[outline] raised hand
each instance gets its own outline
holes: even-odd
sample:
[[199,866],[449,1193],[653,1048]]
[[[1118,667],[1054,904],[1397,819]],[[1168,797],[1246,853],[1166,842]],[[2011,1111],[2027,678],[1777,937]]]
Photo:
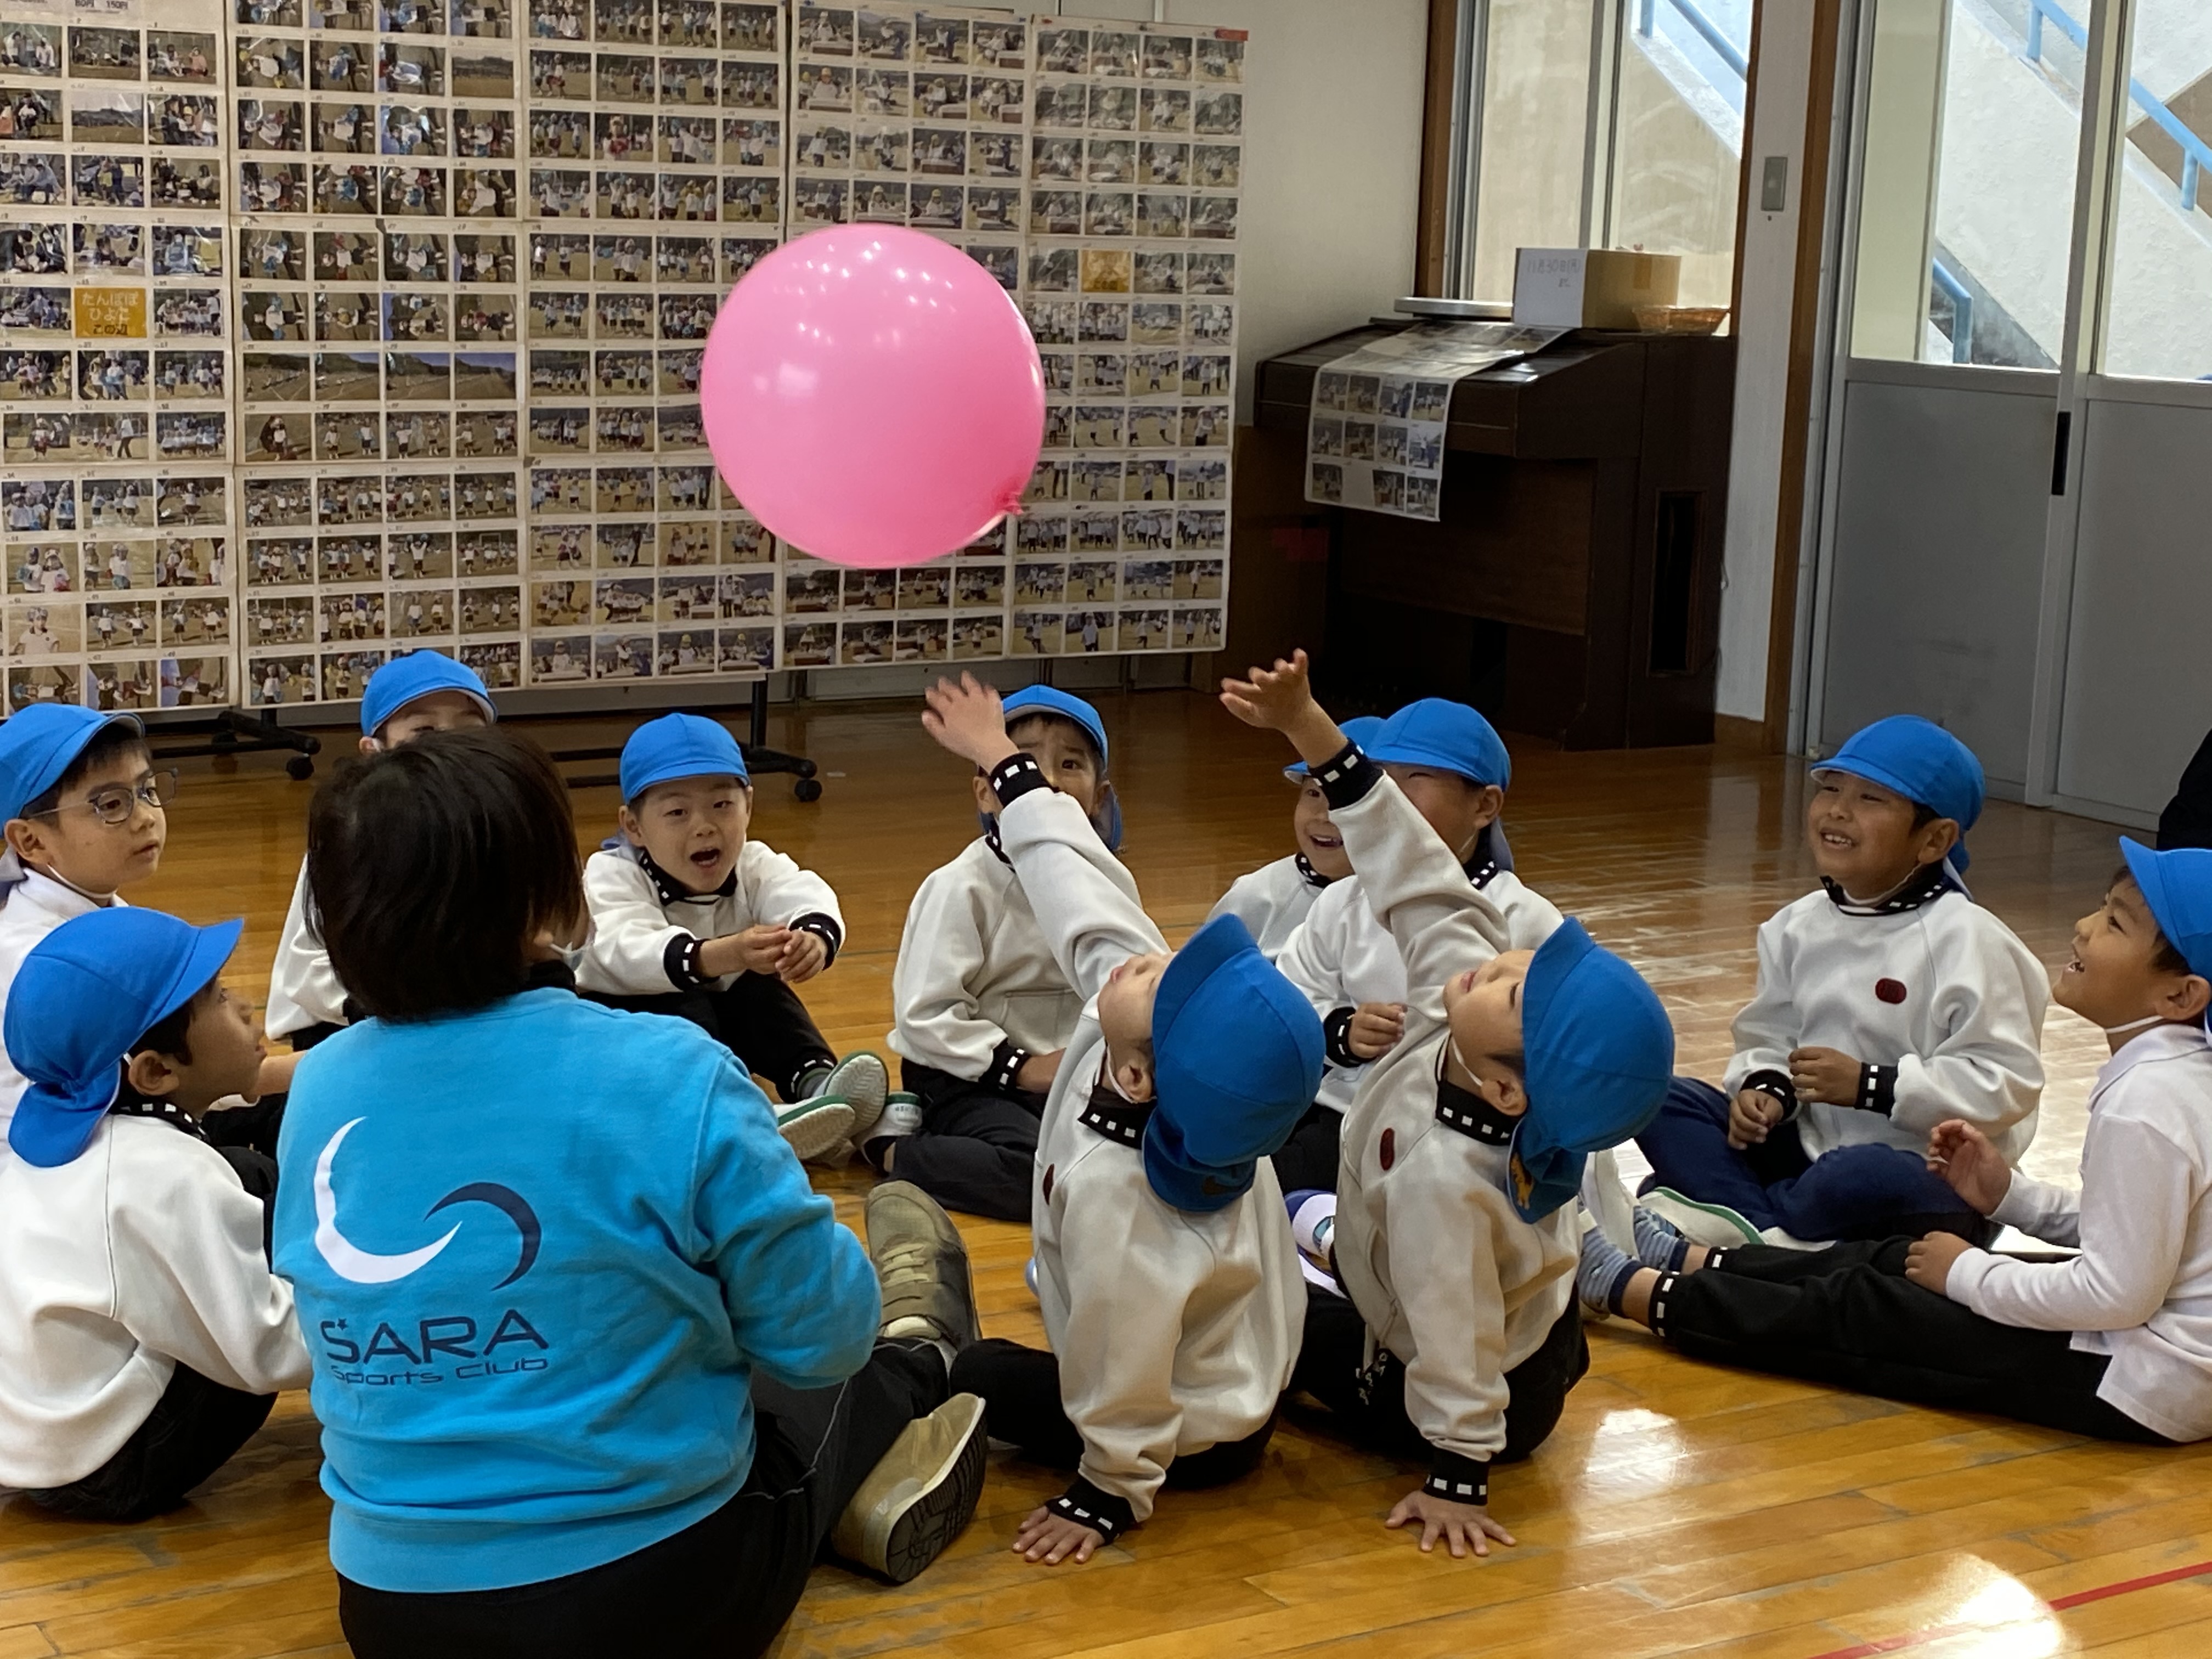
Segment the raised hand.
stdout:
[[926,707],[921,716],[922,726],[943,747],[987,770],[1018,751],[1006,733],[1001,699],[997,690],[979,682],[970,672],[963,672],[957,683],[943,678],[924,693]]

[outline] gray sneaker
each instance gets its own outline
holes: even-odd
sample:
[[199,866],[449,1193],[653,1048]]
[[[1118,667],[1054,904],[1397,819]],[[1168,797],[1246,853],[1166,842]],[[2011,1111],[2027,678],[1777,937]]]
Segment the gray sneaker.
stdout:
[[918,1337],[945,1342],[956,1352],[981,1336],[971,1269],[964,1244],[955,1224],[939,1205],[911,1182],[890,1180],[872,1188],[864,1202],[867,1246],[880,1281],[883,1316],[880,1334],[886,1338]]
[[861,1485],[834,1527],[830,1542],[836,1553],[899,1584],[913,1579],[959,1536],[974,1516],[983,1486],[988,1445],[983,1401],[973,1394],[956,1395],[929,1415],[910,1422]]

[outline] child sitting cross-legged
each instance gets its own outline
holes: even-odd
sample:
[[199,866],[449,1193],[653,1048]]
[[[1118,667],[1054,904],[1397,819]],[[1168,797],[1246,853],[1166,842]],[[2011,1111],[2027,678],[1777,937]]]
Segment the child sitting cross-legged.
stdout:
[[2212,1335],[2203,1311],[2212,1304],[2212,1048],[2204,1022],[2212,997],[2212,850],[2154,852],[2124,839],[2124,864],[2098,909],[2075,924],[2071,957],[2056,980],[2055,1000],[2105,1029],[2112,1054],[2092,1086],[2078,1191],[2026,1178],[1981,1126],[1956,1117],[1934,1126],[1926,1164],[1976,1214],[2080,1253],[2063,1261],[2033,1261],[1985,1252],[1952,1231],[1844,1243],[1811,1252],[1753,1245],[1706,1250],[1643,1221],[1636,1260],[1597,1241],[1585,1248],[1584,1293],[1653,1329],[1683,1354],[1945,1408],[1990,1412],[2073,1433],[2157,1444],[2212,1437]]
[[[909,906],[891,982],[896,1024],[888,1041],[901,1057],[902,1094],[895,1096],[861,1150],[879,1170],[912,1182],[949,1207],[1018,1223],[1030,1221],[1039,1122],[1048,1091],[1083,1008],[1045,939],[1012,864],[1003,851],[988,780],[979,770],[971,783],[986,830],[956,859],[926,877]],[[1106,775],[1108,745],[1103,722],[1090,703],[1050,687],[1030,686],[1005,698],[1007,737],[1037,761],[1050,785],[1077,803],[1111,851],[1119,841],[1119,813]],[[1100,868],[1135,903],[1135,882],[1117,862]]]
[[619,831],[587,860],[584,879],[593,927],[576,971],[580,989],[606,1006],[684,1017],[714,1035],[781,1092],[779,1131],[803,1158],[821,1156],[871,1132],[887,1100],[888,1073],[879,1056],[862,1051],[836,1058],[794,988],[830,968],[845,939],[836,895],[823,878],[748,835],[754,797],[738,744],[720,723],[679,712],[647,721],[632,733],[621,755]]
[[1212,1486],[1248,1474],[1261,1462],[1297,1352],[1305,1292],[1279,1191],[1266,1160],[1310,1099],[1322,1065],[1319,1021],[1232,917],[1213,921],[1170,953],[1082,807],[1007,735],[998,695],[966,675],[928,691],[924,726],[945,747],[986,771],[1002,843],[1054,957],[1085,1006],[1052,1082],[1037,1146],[1033,1222],[1037,1288],[1050,1353],[994,1340],[969,1345],[955,1362],[953,1386],[986,1399],[994,1434],[1042,1462],[1077,1469],[1070,1487],[1020,1522],[1012,1548],[1031,1562],[1083,1561],[1151,1515],[1162,1485]]
[[1709,1243],[1753,1242],[1771,1228],[1803,1241],[1878,1238],[1942,1227],[1983,1237],[1984,1220],[1921,1160],[1929,1133],[1954,1117],[1975,1123],[2011,1163],[2031,1142],[2043,1079],[2039,1038],[2049,994],[2041,965],[2018,937],[1965,891],[1963,837],[1982,810],[1983,772],[1972,752],[1949,733],[1917,716],[1893,716],[1865,727],[1814,769],[1805,831],[1822,888],[1789,904],[1759,929],[1756,992],[1735,1020],[1735,1050],[1720,1091],[1693,1079],[1675,1079],[1659,1117],[1638,1140],[1656,1173],[1644,1202],[1677,1228]]
[[[1354,858],[1352,876],[1321,896],[1277,957],[1278,965],[1323,1017],[1329,1064],[1314,1106],[1274,1162],[1285,1192],[1334,1187],[1342,1120],[1370,1064],[1389,1053],[1403,1035],[1408,981],[1401,948],[1366,896],[1365,884]],[[1405,706],[1359,742],[1454,854],[1470,884],[1483,892],[1507,928],[1504,949],[1534,950],[1559,926],[1561,913],[1509,868],[1498,822],[1510,775],[1510,757],[1501,738],[1480,713],[1463,704],[1429,697]]]
[[305,1385],[308,1366],[289,1285],[272,1275],[264,1252],[266,1200],[273,1195],[273,1170],[256,1154],[206,1145],[198,1124],[218,1098],[255,1091],[264,1050],[246,1003],[232,999],[218,977],[242,930],[237,921],[201,929],[156,911],[118,907],[90,910],[58,924],[25,957],[11,988],[3,1025],[7,1049],[29,1082],[8,1128],[11,1155],[0,1166],[0,1483],[70,1518],[128,1523],[174,1509],[263,1425],[277,1390]]
[[[1237,878],[1215,904],[1207,920],[1231,914],[1244,922],[1262,953],[1274,961],[1309,915],[1323,891],[1352,874],[1340,836],[1329,819],[1328,803],[1319,783],[1302,763],[1284,769],[1284,777],[1298,788],[1291,823],[1297,850]],[[1384,723],[1378,716],[1354,716],[1342,723],[1350,740],[1363,743]]]
[[1333,1262],[1350,1297],[1311,1296],[1295,1383],[1340,1414],[1365,1443],[1428,1464],[1427,1480],[1391,1510],[1388,1527],[1419,1523],[1424,1551],[1443,1538],[1456,1557],[1513,1539],[1487,1509],[1490,1465],[1528,1456],[1549,1435],[1589,1360],[1572,1278],[1577,1257],[1577,1195],[1587,1155],[1628,1139],[1656,1112],[1671,1069],[1674,1036],[1660,1001],[1633,969],[1564,920],[1534,951],[1511,949],[1508,921],[1397,782],[1346,738],[1310,696],[1304,653],[1224,684],[1221,700],[1240,720],[1284,733],[1322,782],[1368,902],[1402,954],[1408,990],[1404,1037],[1369,1068],[1344,1123]]

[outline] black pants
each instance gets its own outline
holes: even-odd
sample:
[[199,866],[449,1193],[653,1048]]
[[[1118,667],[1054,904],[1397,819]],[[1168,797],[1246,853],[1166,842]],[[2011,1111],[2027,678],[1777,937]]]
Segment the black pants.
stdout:
[[[1394,1355],[1384,1355],[1369,1374],[1362,1375],[1367,1328],[1355,1306],[1346,1298],[1312,1293],[1308,1299],[1303,1347],[1292,1383],[1343,1419],[1355,1440],[1379,1453],[1426,1463],[1431,1449],[1406,1410],[1404,1364]],[[1572,1299],[1537,1350],[1505,1376],[1510,1398],[1505,1412],[1506,1444],[1492,1461],[1510,1463],[1529,1457],[1557,1426],[1567,1395],[1588,1370],[1589,1360],[1579,1308]]]
[[1280,1188],[1285,1195],[1302,1189],[1337,1190],[1342,1115],[1329,1107],[1316,1103],[1299,1121],[1283,1146],[1271,1157]]
[[709,985],[685,992],[646,996],[589,995],[589,1000],[615,1008],[678,1017],[693,1022],[732,1049],[751,1072],[772,1081],[787,1103],[799,1098],[805,1074],[817,1067],[832,1065],[836,1059],[798,993],[775,975],[744,972],[726,991]]
[[933,1410],[949,1396],[940,1355],[926,1343],[881,1342],[861,1372],[835,1388],[797,1392],[757,1376],[753,1386],[757,1450],[741,1491],[718,1510],[672,1537],[599,1567],[539,1583],[490,1591],[420,1594],[374,1589],[339,1577],[339,1620],[357,1659],[593,1659],[610,1654],[714,1656],[716,1659],[748,1659],[769,1648],[798,1603],[812,1565],[847,1504],[908,1422]]
[[895,1176],[916,1185],[947,1208],[1025,1224],[1030,1220],[1033,1173],[1044,1097],[963,1079],[902,1058],[900,1063],[902,1087],[918,1097],[922,1112],[922,1127],[898,1141],[894,1161]]
[[[1055,1468],[1075,1469],[1084,1451],[1082,1438],[1062,1407],[1058,1362],[1054,1354],[1004,1340],[990,1339],[970,1344],[955,1358],[951,1387],[957,1393],[974,1393],[985,1399],[992,1436],[1014,1443],[1026,1459]],[[1272,1417],[1250,1436],[1176,1457],[1166,1473],[1166,1485],[1177,1489],[1194,1490],[1221,1485],[1251,1473],[1260,1463],[1276,1424]]]
[[209,1111],[199,1121],[203,1137],[219,1149],[246,1149],[273,1161],[289,1097],[282,1093],[268,1096],[254,1104],[232,1109]]
[[1851,1243],[1811,1253],[1753,1246],[1723,1251],[1717,1266],[1676,1277],[1654,1297],[1654,1328],[1685,1355],[1947,1409],[1983,1412],[2096,1437],[2160,1444],[2172,1443],[2098,1397],[2108,1360],[2072,1349],[2069,1333],[2027,1329],[1991,1321],[1903,1277],[1909,1238]]
[[27,1494],[40,1507],[72,1519],[121,1523],[135,1522],[174,1510],[185,1503],[186,1495],[227,1462],[264,1424],[276,1396],[252,1395],[226,1387],[179,1363],[154,1410],[122,1447],[100,1468],[66,1486]]

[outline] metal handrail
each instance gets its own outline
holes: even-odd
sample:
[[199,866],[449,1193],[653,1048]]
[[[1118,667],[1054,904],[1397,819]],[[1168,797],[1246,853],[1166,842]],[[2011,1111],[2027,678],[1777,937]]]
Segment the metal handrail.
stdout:
[[1954,310],[1950,337],[1954,364],[1969,364],[1972,362],[1972,342],[1974,301],[1971,293],[1956,275],[1938,258],[1931,261],[1931,276],[1936,286],[1950,300]]
[[[2133,101],[2143,110],[2148,118],[2180,147],[2183,161],[2179,189],[2182,210],[2193,213],[2198,205],[2202,175],[2206,167],[2212,167],[2212,144],[2189,128],[2136,78],[2130,76],[2128,90]],[[2076,47],[2087,51],[2087,31],[2053,0],[2031,0],[2025,56],[2031,63],[2041,60],[2044,20],[2054,22]]]
[[[1691,0],[1667,0],[1671,6],[1740,80],[1748,81],[1748,61],[1721,29]],[[1637,32],[1649,39],[1654,33],[1656,0],[1639,0]]]

